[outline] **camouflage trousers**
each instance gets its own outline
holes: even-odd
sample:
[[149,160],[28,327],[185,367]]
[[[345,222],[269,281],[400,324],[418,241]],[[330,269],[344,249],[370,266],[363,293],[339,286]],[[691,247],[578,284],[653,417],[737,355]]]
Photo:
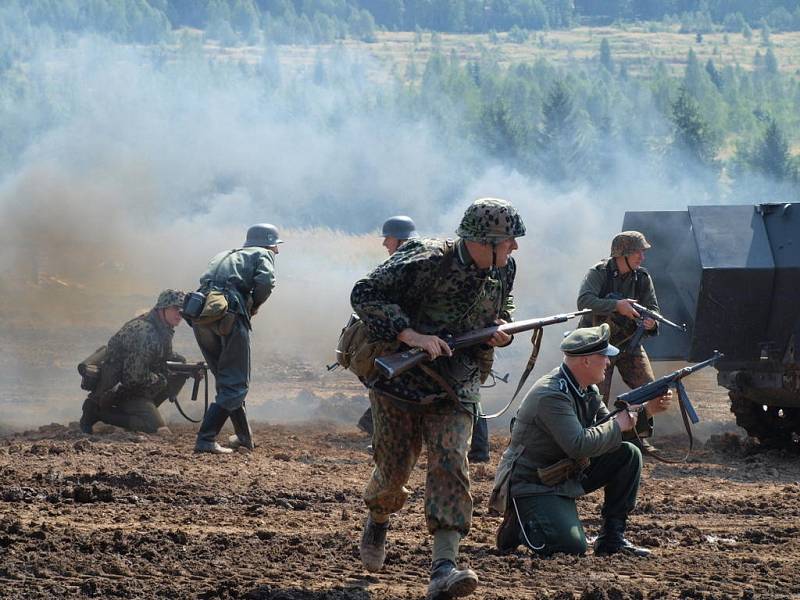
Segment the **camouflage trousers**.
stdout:
[[425,493],[425,513],[427,526],[430,533],[442,530],[456,530],[463,536],[469,532],[473,505],[471,494],[467,455],[470,445],[474,417],[466,411],[453,408],[439,413],[407,406],[371,389],[370,396],[374,425],[373,442],[375,467],[364,494],[364,500],[373,518],[378,521],[385,521],[388,516],[402,508],[410,492],[405,486],[420,455],[424,440],[427,452],[427,469]]
[[651,382],[655,379],[646,350],[641,346],[635,351],[630,353],[626,352],[621,352],[615,357],[610,358],[611,363],[605,373],[605,380],[599,385],[599,390],[603,398],[607,405],[609,404],[609,397],[614,369],[616,368],[620,374],[625,384],[632,389]]
[[185,383],[186,377],[170,375],[168,379],[167,389],[159,393],[148,395],[132,394],[119,389],[112,397],[101,403],[91,394],[85,401],[83,407],[83,413],[86,419],[92,422],[98,421],[133,431],[140,431],[148,433],[154,433],[166,424],[159,410],[159,406],[171,396],[178,396]]

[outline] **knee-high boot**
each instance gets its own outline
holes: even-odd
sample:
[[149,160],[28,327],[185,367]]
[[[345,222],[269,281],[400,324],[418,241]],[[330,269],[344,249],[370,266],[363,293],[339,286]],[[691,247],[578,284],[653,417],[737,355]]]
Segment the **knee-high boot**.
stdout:
[[221,430],[230,413],[215,402],[209,406],[202,423],[198,432],[195,448],[195,452],[205,452],[217,454],[232,453],[231,449],[220,446],[216,441],[216,437]]

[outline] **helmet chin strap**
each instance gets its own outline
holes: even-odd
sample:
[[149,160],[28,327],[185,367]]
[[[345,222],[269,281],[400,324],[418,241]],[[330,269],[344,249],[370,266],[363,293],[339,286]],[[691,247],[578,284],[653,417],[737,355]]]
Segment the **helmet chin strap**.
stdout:
[[624,255],[623,257],[626,265],[629,271],[629,272],[633,272],[634,269],[631,266],[628,259],[628,255]]

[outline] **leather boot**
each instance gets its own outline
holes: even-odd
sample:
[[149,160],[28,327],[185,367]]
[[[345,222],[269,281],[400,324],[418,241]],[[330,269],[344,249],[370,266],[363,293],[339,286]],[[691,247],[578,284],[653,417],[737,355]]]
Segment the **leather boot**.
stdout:
[[97,403],[93,398],[87,397],[83,404],[82,411],[82,415],[79,422],[80,429],[84,434],[92,434],[93,425],[98,421],[97,410]]
[[198,432],[195,448],[195,452],[204,452],[218,454],[232,453],[234,450],[220,446],[216,441],[216,437],[221,430],[230,413],[215,402],[209,406],[202,423]]
[[496,534],[496,544],[498,551],[502,554],[507,554],[516,550],[522,542],[521,539],[519,524],[513,506],[509,505],[506,509],[502,522],[498,528]]
[[437,561],[432,565],[430,581],[427,592],[426,600],[444,600],[466,596],[472,594],[477,588],[479,581],[476,573],[470,569],[458,570],[452,561],[446,559]]
[[365,525],[361,540],[359,551],[362,562],[365,568],[371,572],[377,572],[382,569],[386,555],[386,536],[389,526],[389,522],[381,523],[377,523],[373,521],[371,516],[369,516]]
[[244,405],[242,407],[230,412],[230,419],[234,428],[235,434],[229,437],[229,446],[234,449],[241,447],[245,448],[249,450],[254,450],[255,446],[252,435],[252,431],[248,422]]
[[601,556],[622,553],[633,556],[642,557],[646,557],[650,556],[651,552],[644,548],[635,546],[624,537],[624,533],[626,526],[626,520],[617,518],[609,518],[605,520],[603,527],[594,544],[594,555]]

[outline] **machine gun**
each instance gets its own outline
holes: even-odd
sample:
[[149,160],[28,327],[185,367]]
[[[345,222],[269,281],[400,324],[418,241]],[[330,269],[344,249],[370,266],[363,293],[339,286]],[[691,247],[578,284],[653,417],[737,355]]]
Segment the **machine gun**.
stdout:
[[[677,330],[686,333],[688,329],[686,324],[679,325],[666,318],[658,312],[650,309],[634,301],[629,302],[632,308],[640,315],[633,320],[635,324],[636,329],[630,337],[625,348],[626,352],[632,351],[636,349],[641,345],[641,341],[646,331],[644,324],[644,319],[650,319]],[[613,315],[612,320],[624,330],[631,320],[621,315]],[[627,298],[620,294],[615,292],[607,295],[606,299],[622,300]]]
[[[203,417],[208,408],[209,397],[208,394],[208,368],[205,362],[200,361],[195,363],[185,363],[173,361],[166,361],[166,367],[168,374],[181,376],[185,379],[192,377],[194,380],[191,397],[191,401],[197,401],[199,393],[200,382],[204,381],[204,408]],[[195,423],[201,422],[202,418],[195,420],[188,416],[183,410],[179,403],[177,396],[174,395],[169,398],[170,402],[174,403],[181,415],[189,421]]]
[[[550,325],[565,322],[576,317],[582,316],[590,313],[589,308],[576,312],[559,314],[542,318],[537,318],[496,325],[471,331],[467,333],[456,337],[448,336],[443,339],[453,351],[486,342],[497,332],[501,332],[511,335],[518,333],[541,328]],[[388,379],[392,379],[415,366],[429,359],[427,352],[420,348],[410,348],[410,349],[380,357],[375,359],[375,364],[382,376]]]

